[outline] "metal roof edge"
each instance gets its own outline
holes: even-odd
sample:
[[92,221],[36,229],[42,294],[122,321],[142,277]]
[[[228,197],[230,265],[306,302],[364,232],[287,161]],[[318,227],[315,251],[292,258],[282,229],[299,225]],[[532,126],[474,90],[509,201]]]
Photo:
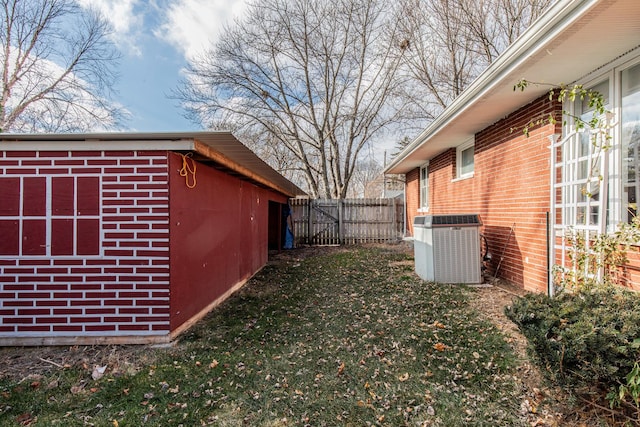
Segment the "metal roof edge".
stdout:
[[384,170],[384,173],[398,173],[391,171],[399,166],[405,159],[426,142],[429,138],[437,133],[455,118],[461,114],[480,97],[480,95],[499,83],[511,69],[525,60],[538,50],[542,40],[549,38],[568,27],[573,22],[596,4],[598,0],[560,0],[554,4],[540,17],[510,46],[459,96],[417,137],[402,151],[394,158]]
[[9,151],[70,151],[79,149],[83,151],[106,151],[157,150],[192,150],[194,146],[194,138],[185,138],[177,140],[151,139],[146,140],[126,139],[110,140],[100,139],[68,140],[61,140],[42,138],[35,140],[8,140],[0,138],[0,150]]
[[233,138],[257,159],[262,166],[261,169],[272,172],[275,175],[270,177],[265,174],[254,171],[216,149],[216,147],[206,143],[196,138],[193,150],[205,157],[247,178],[290,197],[295,197],[299,195],[305,195],[306,193],[265,162],[233,136]]
[[61,133],[0,133],[0,143],[8,142],[27,141],[41,141],[45,142],[50,141],[82,142],[93,141],[150,141],[154,140],[159,141],[176,141],[195,138],[210,135],[231,135],[231,131],[173,131],[169,132],[115,132]]

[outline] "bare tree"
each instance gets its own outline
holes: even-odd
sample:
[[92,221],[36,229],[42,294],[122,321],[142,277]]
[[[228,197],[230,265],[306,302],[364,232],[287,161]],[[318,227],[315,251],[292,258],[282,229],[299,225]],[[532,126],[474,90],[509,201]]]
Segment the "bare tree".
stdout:
[[0,127],[1,131],[24,132],[66,132],[113,128],[122,117],[119,110],[107,100],[115,77],[113,69],[117,55],[108,38],[110,28],[104,19],[92,12],[83,11],[73,0],[0,0],[0,29],[2,90],[0,94]]
[[412,83],[407,84],[406,97],[414,99],[414,104],[422,109],[415,114],[426,120],[431,120],[445,108],[525,30],[553,0],[401,0],[398,15],[410,49],[404,55],[406,68],[405,72],[412,77]]
[[[403,137],[396,141],[395,146],[394,146],[390,156],[392,160],[394,158],[412,142],[412,139],[407,136],[403,136]],[[386,161],[386,154],[385,157],[385,167],[387,166]]]
[[252,128],[255,135],[266,134],[293,159],[296,167],[303,172],[307,190],[314,197],[345,198],[360,155],[363,149],[390,124],[400,120],[403,100],[397,97],[401,83],[397,73],[404,47],[398,44],[399,37],[389,2],[384,0],[266,0],[252,5],[243,21],[226,30],[214,49],[191,63],[187,79],[176,94],[194,119],[206,126],[230,120],[240,123],[245,130]]
[[355,168],[353,178],[353,184],[350,188],[348,197],[352,198],[365,197],[382,197],[383,183],[382,165],[376,161],[374,157],[370,155],[366,158],[358,161]]
[[469,32],[469,37],[472,41],[475,53],[483,58],[486,63],[492,63],[501,52],[514,42],[521,33],[525,31],[544,9],[548,7],[554,0],[458,0],[458,10],[460,14],[460,18]]

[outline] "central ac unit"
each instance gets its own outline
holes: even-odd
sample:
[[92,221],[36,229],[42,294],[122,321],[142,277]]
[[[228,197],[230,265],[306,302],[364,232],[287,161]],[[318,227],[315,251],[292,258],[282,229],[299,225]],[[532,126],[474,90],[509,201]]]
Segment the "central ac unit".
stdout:
[[478,214],[456,214],[454,215],[438,215],[416,216],[414,220],[414,245],[415,271],[425,281],[444,283],[455,283],[476,284],[482,282],[481,266],[480,239],[479,228],[482,224]]

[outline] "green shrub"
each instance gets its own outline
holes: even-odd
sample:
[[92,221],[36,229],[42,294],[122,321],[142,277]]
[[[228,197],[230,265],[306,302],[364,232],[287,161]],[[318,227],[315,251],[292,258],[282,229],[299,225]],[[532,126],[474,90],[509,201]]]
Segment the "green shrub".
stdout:
[[627,383],[627,375],[633,370],[635,363],[640,360],[640,351],[633,341],[640,338],[640,295],[619,287],[605,286],[596,288],[580,290],[574,293],[562,293],[552,298],[539,294],[530,294],[516,300],[514,304],[505,310],[506,315],[516,324],[527,338],[534,355],[551,379],[561,385],[578,388],[596,386],[606,390]]

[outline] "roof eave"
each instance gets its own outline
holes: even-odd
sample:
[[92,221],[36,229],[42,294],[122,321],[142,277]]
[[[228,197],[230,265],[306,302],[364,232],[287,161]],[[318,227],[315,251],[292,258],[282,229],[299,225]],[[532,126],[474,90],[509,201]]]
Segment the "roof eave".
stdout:
[[[151,133],[122,132],[104,133],[54,134],[0,134],[0,151],[69,151],[77,149],[84,151],[119,151],[142,150],[193,151],[235,173],[264,187],[271,189],[289,197],[307,196],[305,192],[272,168],[239,141],[228,131],[199,131],[195,132],[173,132]],[[227,146],[219,146],[221,140],[225,141]],[[252,164],[244,165],[242,160]],[[252,170],[250,166],[255,166],[257,170]],[[231,153],[225,153],[224,147]],[[229,146],[234,148],[228,150]]]
[[[587,10],[594,6],[599,0],[561,0],[554,4],[536,21],[507,49],[458,97],[416,138],[391,161],[383,172],[390,174],[405,174],[416,167],[412,165],[406,165],[404,161],[428,140],[442,130],[455,118],[462,114],[491,88],[499,84],[503,84],[508,73],[535,53],[542,48],[541,41],[552,37],[564,29]],[[541,95],[544,91],[539,89],[531,88],[528,92],[527,99],[531,100]]]

